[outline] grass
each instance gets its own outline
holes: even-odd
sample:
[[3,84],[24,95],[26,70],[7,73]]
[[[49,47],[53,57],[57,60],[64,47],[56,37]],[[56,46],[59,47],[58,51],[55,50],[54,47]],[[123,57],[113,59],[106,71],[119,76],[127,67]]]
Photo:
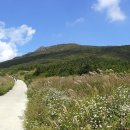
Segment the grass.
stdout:
[[25,126],[26,130],[104,130],[130,130],[130,74],[117,74],[110,72],[112,73],[104,73],[99,74],[95,73],[91,73],[91,75],[76,76],[62,77],[38,78],[32,82],[29,86],[28,93],[28,98],[29,100],[25,114],[26,119],[25,120]]
[[6,93],[10,90],[11,90],[14,84],[14,82],[12,78],[8,76],[0,76],[0,96],[4,95]]

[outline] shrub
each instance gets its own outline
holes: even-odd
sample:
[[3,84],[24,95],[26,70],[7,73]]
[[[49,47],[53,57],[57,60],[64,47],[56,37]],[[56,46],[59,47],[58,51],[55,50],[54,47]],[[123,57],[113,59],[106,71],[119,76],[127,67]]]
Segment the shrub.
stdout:
[[130,129],[130,85],[129,87],[130,81],[130,76],[126,74],[122,76],[122,75],[111,73],[107,74],[101,74],[78,76],[60,77],[42,78],[34,80],[29,87],[28,94],[28,98],[29,100],[26,113],[24,114],[26,115],[25,124],[26,130],[93,130],[95,129],[100,130],[104,129],[105,130],[125,130]]

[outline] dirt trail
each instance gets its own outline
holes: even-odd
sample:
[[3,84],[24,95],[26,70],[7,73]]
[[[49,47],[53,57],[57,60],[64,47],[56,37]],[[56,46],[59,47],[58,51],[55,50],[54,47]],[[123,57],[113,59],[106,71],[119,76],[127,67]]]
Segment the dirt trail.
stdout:
[[6,94],[2,96],[0,96],[0,130],[24,130],[23,127],[23,116],[25,108],[26,108],[27,96],[26,97],[27,88],[26,84],[22,81],[21,80],[17,80],[15,83],[15,84],[12,90],[11,90]]

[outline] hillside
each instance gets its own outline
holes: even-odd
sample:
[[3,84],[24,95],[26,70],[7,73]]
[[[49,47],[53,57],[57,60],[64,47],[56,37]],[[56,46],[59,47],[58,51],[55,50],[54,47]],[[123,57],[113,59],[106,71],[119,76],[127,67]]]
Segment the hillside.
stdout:
[[41,73],[45,73],[43,74],[47,76],[58,75],[62,75],[79,74],[88,73],[89,71],[93,71],[98,69],[112,69],[119,72],[120,71],[129,71],[130,69],[130,47],[129,45],[123,46],[88,46],[71,43],[69,44],[64,44],[56,45],[48,47],[41,47],[35,51],[27,54],[20,57],[17,57],[11,60],[4,62],[0,63],[0,68],[9,68],[14,71],[21,70],[36,70],[34,74],[38,75]]

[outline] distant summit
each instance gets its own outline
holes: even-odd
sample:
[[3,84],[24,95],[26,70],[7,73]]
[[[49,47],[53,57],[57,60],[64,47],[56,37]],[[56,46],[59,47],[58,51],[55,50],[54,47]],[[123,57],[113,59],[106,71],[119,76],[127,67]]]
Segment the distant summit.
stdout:
[[95,71],[98,69],[96,68],[103,69],[112,69],[117,72],[130,71],[130,45],[122,46],[94,46],[82,45],[73,43],[70,43],[66,44],[60,44],[47,47],[41,47],[39,48],[35,51],[19,57],[15,58],[11,60],[0,63],[0,68],[9,68],[13,70],[37,70],[35,74],[43,73],[48,76],[59,75],[79,74],[83,74],[88,72],[91,71]]
[[37,49],[34,53],[48,53],[57,52],[66,51],[72,49],[78,48],[82,45],[80,45],[76,43],[70,43],[66,44],[60,44],[47,47],[41,47]]
[[38,48],[35,52],[45,52],[46,51],[46,47],[42,47]]

